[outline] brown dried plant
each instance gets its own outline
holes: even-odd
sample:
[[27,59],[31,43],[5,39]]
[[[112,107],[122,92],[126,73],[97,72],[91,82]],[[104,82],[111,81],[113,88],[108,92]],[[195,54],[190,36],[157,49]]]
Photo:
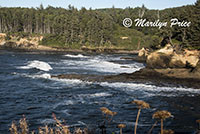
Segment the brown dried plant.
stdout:
[[199,134],[200,134],[200,119],[198,119],[197,121],[196,119],[197,126],[198,124],[198,129],[196,133]]
[[[106,118],[108,121],[109,123],[112,119],[114,115],[115,116],[117,113],[118,112],[114,112],[105,107],[101,107],[100,109],[102,112],[102,113],[106,115]],[[111,117],[110,121],[107,117],[110,116],[111,116]]]
[[153,129],[156,125],[158,121],[156,120],[154,124],[152,126],[148,133],[148,134],[152,134],[151,133]]
[[163,130],[163,134],[174,134],[174,131],[170,129],[168,130]]
[[40,134],[44,134],[44,132],[41,127],[38,129],[38,133]]
[[126,125],[124,124],[120,124],[119,123],[118,128],[120,128],[120,134],[122,134],[122,129],[126,127]]
[[81,130],[81,128],[77,128],[74,130],[74,134],[84,134],[82,133],[85,131]]
[[[64,125],[62,125],[60,121],[57,119],[55,114],[53,113],[52,115],[57,124],[56,124],[59,129],[60,127],[60,134],[71,134],[68,126]],[[58,134],[59,134],[59,133],[58,132]]]
[[145,109],[150,108],[149,104],[143,101],[139,100],[135,100],[130,103],[132,103],[136,104],[138,107],[138,112],[135,124],[134,134],[136,134],[137,130],[137,126],[140,114],[141,110],[141,109]]
[[[57,119],[55,114],[52,114],[53,117],[56,122],[56,127],[54,129],[47,126],[47,125],[43,127],[39,127],[38,130],[38,134],[71,134],[68,126],[64,125]],[[10,134],[35,134],[35,131],[29,132],[29,130],[25,116],[24,115],[22,119],[20,119],[19,124],[19,129],[15,122],[12,122],[11,126],[9,130],[10,130]],[[84,131],[84,134],[87,134],[86,129],[84,130],[80,130],[82,129],[78,128],[74,130],[74,134],[83,134]]]
[[53,128],[50,128],[50,134],[54,134],[54,132]]
[[17,126],[16,126],[15,122],[12,122],[11,126],[10,130],[9,128],[11,134],[18,134]]
[[27,123],[25,116],[23,116],[22,120],[21,118],[19,122],[21,130],[21,134],[28,134],[29,131]]
[[103,113],[107,115],[113,116],[117,114],[117,113],[112,111],[105,107],[101,107],[102,114]]
[[141,100],[135,100],[130,103],[134,103],[139,107],[137,108],[145,109],[150,108],[150,105],[147,103]]
[[171,113],[165,110],[161,111],[158,111],[154,113],[152,117],[160,120],[161,122],[161,134],[165,134],[163,132],[163,121],[166,119],[170,117],[172,117]]
[[[44,127],[40,127],[39,130],[39,134],[51,134],[51,127],[50,129],[47,125]],[[53,134],[53,133],[52,132],[52,134]]]

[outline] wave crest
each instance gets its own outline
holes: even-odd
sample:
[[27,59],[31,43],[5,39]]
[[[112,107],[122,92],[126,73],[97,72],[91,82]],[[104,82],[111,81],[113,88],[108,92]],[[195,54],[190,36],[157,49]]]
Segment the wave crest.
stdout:
[[52,70],[52,68],[48,63],[41,61],[36,60],[32,61],[29,61],[27,65],[28,66],[23,66],[18,68],[25,69],[34,69],[32,68],[38,69],[44,71],[48,71]]
[[88,57],[81,54],[75,55],[66,54],[68,55],[64,55],[64,56],[74,58],[86,58]]

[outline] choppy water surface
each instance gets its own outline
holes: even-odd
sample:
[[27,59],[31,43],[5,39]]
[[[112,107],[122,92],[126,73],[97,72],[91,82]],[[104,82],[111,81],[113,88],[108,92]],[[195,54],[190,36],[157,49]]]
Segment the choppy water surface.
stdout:
[[[169,87],[160,87],[143,83],[139,84],[133,83],[109,83],[105,82],[101,83],[84,82],[79,80],[61,80],[49,78],[51,75],[60,74],[96,74],[100,75],[124,73],[124,72],[129,73],[136,71],[144,67],[143,64],[131,61],[130,62],[119,58],[123,56],[132,56],[130,55],[104,55],[60,54],[33,54],[20,52],[14,52],[0,51],[0,133],[5,134],[9,133],[8,129],[13,120],[19,120],[25,114],[30,123],[30,129],[36,129],[40,126],[47,124],[51,126],[54,122],[52,118],[52,112],[56,114],[58,118],[66,120],[67,124],[72,126],[96,128],[103,120],[100,107],[107,107],[113,111],[117,111],[117,115],[113,118],[113,121],[109,127],[108,133],[114,132],[118,133],[119,132],[116,126],[119,123],[125,123],[127,127],[124,133],[131,133],[136,118],[137,108],[134,104],[130,104],[131,101],[135,99],[143,100],[151,104],[151,109],[142,111],[139,122],[138,131],[139,134],[146,133],[154,122],[151,115],[158,110],[169,110],[175,117],[164,121],[164,127],[167,129],[172,129],[180,133],[193,133],[197,127],[195,121],[200,118],[200,90],[196,89]],[[153,132],[158,133],[159,129],[158,125]]]

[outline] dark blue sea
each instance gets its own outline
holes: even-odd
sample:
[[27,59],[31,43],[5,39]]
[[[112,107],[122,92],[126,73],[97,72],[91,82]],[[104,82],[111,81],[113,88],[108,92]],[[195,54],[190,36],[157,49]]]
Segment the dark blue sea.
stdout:
[[[88,82],[75,79],[71,80],[67,79],[63,80],[51,78],[52,75],[61,74],[85,74],[106,75],[124,73],[131,73],[145,67],[146,65],[129,60],[120,59],[122,57],[134,57],[134,55],[122,54],[101,54],[97,55],[77,54],[61,54],[29,52],[13,52],[2,50],[0,50],[0,134],[8,134],[10,126],[13,120],[17,122],[25,115],[28,121],[30,131],[31,130],[37,130],[39,126],[54,126],[55,122],[52,117],[52,113],[55,113],[58,119],[65,120],[66,124],[70,126],[70,130],[76,127],[95,129],[97,134],[101,132],[99,128],[104,119],[100,110],[101,107],[106,107],[118,113],[107,127],[107,133],[110,134],[114,132],[118,134],[120,130],[116,127],[118,123],[123,123],[127,126],[124,130],[124,134],[129,134],[133,133],[134,123],[136,119],[138,109],[135,105],[130,103],[133,99],[143,100],[149,103],[151,108],[142,110],[137,131],[138,134],[146,134],[155,121],[152,117],[153,113],[158,110],[167,110],[171,112],[173,117],[164,121],[164,128],[173,130],[177,133],[194,133],[197,128],[196,120],[200,118],[200,89],[182,88],[184,87],[158,86],[152,85],[148,83],[112,83],[104,82],[100,83],[96,82]],[[153,133],[157,133],[161,130],[159,122],[153,131]]]

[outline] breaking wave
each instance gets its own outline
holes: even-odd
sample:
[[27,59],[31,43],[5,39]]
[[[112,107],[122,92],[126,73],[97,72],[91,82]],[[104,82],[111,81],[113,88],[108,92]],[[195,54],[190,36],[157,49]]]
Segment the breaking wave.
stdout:
[[23,69],[33,69],[33,68],[44,71],[48,71],[52,70],[52,68],[48,63],[41,61],[36,60],[32,61],[29,61],[26,66],[22,66],[18,68]]
[[87,58],[89,56],[85,56],[81,54],[76,55],[72,55],[68,54],[63,56],[74,58]]

